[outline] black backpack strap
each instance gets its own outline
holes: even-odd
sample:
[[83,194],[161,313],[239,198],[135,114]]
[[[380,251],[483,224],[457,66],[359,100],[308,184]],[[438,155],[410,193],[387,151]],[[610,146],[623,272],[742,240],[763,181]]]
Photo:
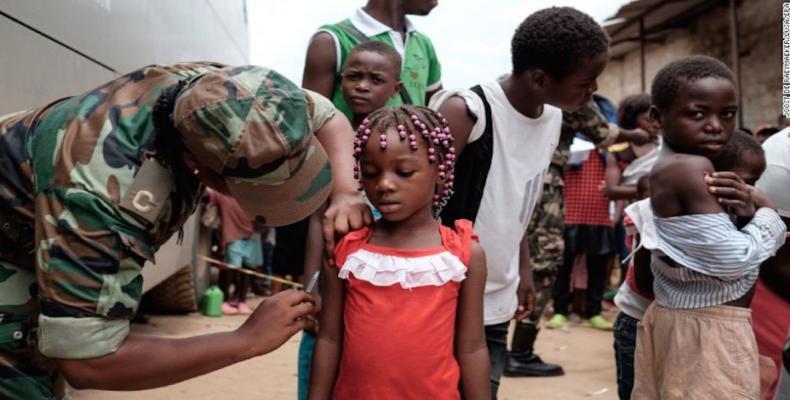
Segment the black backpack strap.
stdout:
[[474,222],[478,212],[491,163],[493,155],[493,123],[491,107],[480,85],[476,85],[470,89],[482,100],[486,121],[482,136],[477,140],[465,146],[456,163],[454,172],[455,178],[454,193],[441,213],[442,223],[447,226],[454,227],[454,221],[461,219],[467,219]]
[[492,112],[490,104],[487,99],[480,85],[476,85],[469,89],[479,96],[483,104],[484,108],[484,114],[486,118],[486,123],[483,134],[481,138],[488,136],[492,141],[493,135]]
[[[336,26],[343,30],[354,38],[361,43],[371,40],[371,39],[352,24],[350,20],[346,19],[336,24]],[[399,93],[404,104],[414,104],[414,103],[406,89],[402,84]]]
[[404,86],[405,85],[401,85],[399,92],[400,95],[403,103],[406,104],[414,104],[414,103],[411,98],[411,97]]

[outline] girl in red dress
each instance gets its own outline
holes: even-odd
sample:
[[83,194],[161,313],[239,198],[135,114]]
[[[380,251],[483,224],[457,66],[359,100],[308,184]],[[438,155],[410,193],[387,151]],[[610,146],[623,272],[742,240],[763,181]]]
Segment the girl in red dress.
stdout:
[[371,114],[359,127],[355,144],[356,174],[369,199],[383,216],[371,226],[346,235],[335,248],[334,264],[323,268],[324,284],[323,306],[310,380],[309,399],[490,399],[488,357],[483,328],[483,298],[486,276],[485,257],[468,220],[456,221],[454,229],[442,226],[436,216],[451,194],[455,153],[446,120],[439,114],[425,107],[403,106],[381,109]]

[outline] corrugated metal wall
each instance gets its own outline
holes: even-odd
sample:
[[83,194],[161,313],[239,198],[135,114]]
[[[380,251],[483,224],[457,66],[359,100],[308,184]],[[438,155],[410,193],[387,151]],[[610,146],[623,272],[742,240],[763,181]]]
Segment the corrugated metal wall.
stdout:
[[0,0],[0,115],[42,104],[53,99],[80,93],[124,73],[147,64],[185,61],[208,60],[238,65],[249,63],[249,44],[245,0]]

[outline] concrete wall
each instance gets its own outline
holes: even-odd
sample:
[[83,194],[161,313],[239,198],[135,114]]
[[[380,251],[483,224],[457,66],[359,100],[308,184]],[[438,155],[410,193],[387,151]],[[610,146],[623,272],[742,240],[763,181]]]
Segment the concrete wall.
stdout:
[[[147,64],[183,61],[209,60],[232,64],[244,64],[249,62],[249,47],[245,0],[69,0],[38,0],[32,1],[0,0],[0,10],[27,25],[62,42],[66,47],[0,14],[0,69],[3,77],[0,81],[0,115],[22,109],[36,106],[52,99],[82,92],[124,73]],[[98,62],[92,61],[67,47],[83,53]]]
[[[775,0],[743,0],[738,8],[741,78],[741,87],[743,98],[741,106],[745,126],[752,129],[763,123],[775,124],[781,108],[781,3]],[[729,10],[724,4],[699,17],[686,28],[672,32],[657,43],[649,43],[646,48],[646,90],[649,94],[651,81],[659,69],[668,63],[690,54],[702,54],[716,57],[732,68],[730,49]],[[618,103],[624,96],[641,92],[639,48],[611,61],[599,80],[599,93]]]

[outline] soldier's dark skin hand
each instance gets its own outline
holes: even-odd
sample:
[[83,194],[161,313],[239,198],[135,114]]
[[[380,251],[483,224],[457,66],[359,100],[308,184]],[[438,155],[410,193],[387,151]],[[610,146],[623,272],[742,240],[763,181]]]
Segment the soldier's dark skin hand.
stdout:
[[312,296],[302,291],[289,290],[271,297],[260,304],[244,324],[235,331],[211,334],[181,339],[161,338],[130,335],[114,353],[99,357],[86,359],[55,359],[58,368],[69,383],[77,389],[89,388],[108,390],[140,390],[168,385],[189,379],[247,359],[265,354],[277,348],[295,333],[312,325],[312,317],[317,311]]
[[279,293],[263,300],[237,331],[249,344],[251,353],[255,356],[268,353],[276,349],[292,336],[299,331],[312,328],[315,323],[315,316],[318,312],[319,308],[317,301],[312,295],[305,292],[291,289]]
[[650,134],[646,131],[640,128],[631,129],[627,129],[619,128],[618,142],[630,142],[639,145],[645,144],[649,142],[653,139]]

